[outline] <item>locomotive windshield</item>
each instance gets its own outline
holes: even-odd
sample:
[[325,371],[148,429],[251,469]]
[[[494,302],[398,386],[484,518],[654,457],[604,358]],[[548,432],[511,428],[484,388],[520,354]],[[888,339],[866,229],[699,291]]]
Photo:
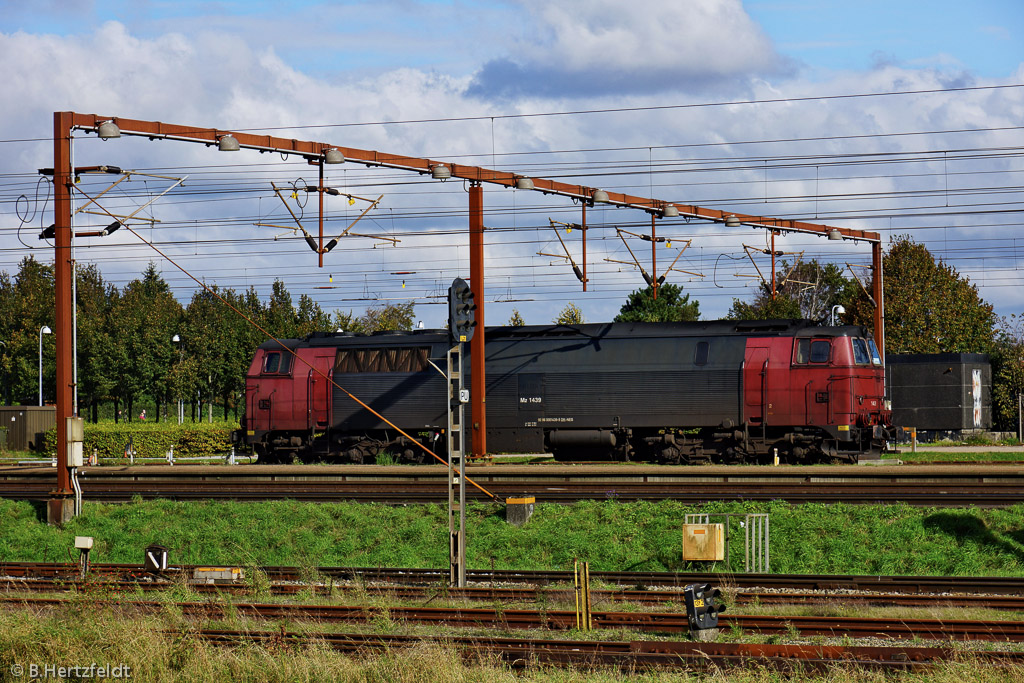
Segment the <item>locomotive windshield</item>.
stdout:
[[290,354],[283,354],[279,352],[273,352],[267,354],[264,366],[264,373],[271,374],[287,374],[290,368],[291,357]]
[[882,363],[878,349],[873,340],[869,338],[867,341],[873,365],[880,366],[882,365]]
[[870,364],[871,360],[865,340],[860,338],[853,338],[852,340],[854,356],[854,363],[863,365]]

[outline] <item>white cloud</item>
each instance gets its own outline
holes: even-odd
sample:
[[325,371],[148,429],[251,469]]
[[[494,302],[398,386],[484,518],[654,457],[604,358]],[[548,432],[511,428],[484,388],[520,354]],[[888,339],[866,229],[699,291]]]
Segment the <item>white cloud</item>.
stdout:
[[[141,37],[116,21],[72,37],[23,33],[0,34],[0,62],[5,65],[7,97],[0,100],[0,122],[41,142],[4,144],[0,173],[27,173],[52,163],[52,111],[67,110],[223,128],[245,128],[447,118],[520,112],[655,106],[713,100],[798,98],[837,94],[931,89],[976,83],[968,72],[881,65],[873,70],[834,74],[825,82],[760,75],[784,62],[736,2],[650,2],[630,5],[604,1],[522,5],[533,21],[512,51],[520,65],[550,79],[506,105],[466,95],[472,77],[424,68],[400,68],[354,79],[344,68],[322,77],[285,59],[276,47],[241,35],[205,31]],[[466,162],[489,166],[492,143],[498,166],[541,176],[575,177],[586,184],[684,202],[807,219],[841,210],[867,217],[837,220],[844,226],[872,230],[915,231],[925,242],[940,233],[930,225],[945,221],[944,235],[991,217],[887,218],[947,197],[883,197],[893,191],[965,186],[969,176],[944,174],[935,163],[921,162],[913,179],[894,167],[838,167],[827,164],[829,155],[951,149],[1016,144],[1013,131],[947,136],[740,145],[736,142],[1019,125],[1024,113],[1021,92],[1006,91],[709,107],[567,116],[277,131],[281,135],[415,156],[451,157],[475,153]],[[465,245],[465,194],[460,183],[420,185],[412,174],[373,171],[351,164],[329,169],[329,180],[386,200],[362,225],[367,231],[436,230],[431,237],[406,237],[400,248],[369,250],[370,240],[352,239],[327,256],[328,270],[318,272],[304,243],[259,244],[251,255],[254,218],[231,229],[199,233],[193,222],[213,214],[251,217],[285,214],[269,190],[269,179],[312,179],[316,171],[295,161],[279,171],[247,171],[258,191],[216,204],[160,201],[157,215],[179,226],[167,237],[182,242],[177,251],[210,280],[239,288],[287,276],[292,294],[313,293],[325,308],[361,308],[365,302],[345,302],[365,290],[382,296],[425,295],[468,269]],[[602,260],[626,255],[611,226],[632,223],[643,233],[650,217],[635,211],[594,209],[588,251],[592,286],[585,296],[568,267],[548,266],[549,258],[534,255],[552,237],[546,219],[579,220],[579,206],[535,194],[489,189],[485,193],[488,227],[529,226],[525,232],[489,232],[490,292],[536,301],[499,305],[487,319],[502,323],[515,305],[532,322],[547,322],[571,299],[583,307],[588,320],[606,320],[616,313],[625,293],[642,285],[639,274]],[[664,231],[695,242],[681,264],[709,275],[703,282],[673,274],[701,303],[705,316],[722,315],[746,281],[722,273],[731,262],[718,254],[742,254],[741,243],[764,238],[760,232],[726,235],[722,229],[678,222]],[[124,139],[103,144],[91,139],[76,146],[82,163],[116,163],[126,168],[223,166],[278,162],[280,157],[244,152],[229,158],[202,146]],[[864,246],[789,236],[785,248],[839,261],[864,261]],[[701,67],[722,91],[722,96],[664,95],[662,85],[692,83]],[[239,240],[205,255],[188,248],[196,234]],[[0,266],[9,273],[23,254],[12,231],[0,231],[0,246],[15,254]],[[1012,288],[991,286],[981,292],[998,306],[1016,307]],[[355,217],[359,210],[332,204],[328,235]],[[768,163],[774,157],[821,155],[822,179],[816,184],[814,162]],[[617,151],[502,157],[504,152],[599,149]],[[1020,186],[1019,177],[977,176],[984,186]],[[1014,159],[987,161],[986,171],[1014,171]],[[880,195],[874,200],[813,200],[824,195]],[[430,306],[421,315],[431,327],[442,319],[441,307]],[[7,226],[13,224],[13,198],[19,189],[0,205]],[[404,291],[390,272],[416,270]],[[333,274],[344,290],[312,290]],[[722,147],[662,148],[662,146],[728,142]],[[979,239],[999,233],[1000,227],[973,228]],[[953,161],[948,168],[970,172],[977,166]],[[939,242],[952,258],[969,252]],[[189,184],[198,191],[205,182],[202,171]],[[102,248],[83,252],[104,259]],[[490,59],[507,49],[495,44]],[[128,262],[135,274],[145,265]]]
[[580,97],[617,93],[675,92],[723,85],[724,81],[744,80],[755,74],[779,74],[787,69],[787,63],[745,11],[740,0],[699,0],[683,3],[673,0],[637,0],[626,5],[618,0],[572,0],[555,3],[520,3],[533,20],[513,46],[509,55],[487,62],[477,75],[470,92],[481,97],[561,93]]

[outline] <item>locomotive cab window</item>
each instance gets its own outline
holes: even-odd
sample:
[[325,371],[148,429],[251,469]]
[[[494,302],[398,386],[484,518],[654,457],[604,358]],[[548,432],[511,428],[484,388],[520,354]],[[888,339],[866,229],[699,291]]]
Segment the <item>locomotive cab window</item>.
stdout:
[[876,366],[881,366],[882,363],[878,349],[873,340],[869,338],[867,341],[868,346],[871,357],[872,364]]
[[866,365],[871,363],[871,359],[869,353],[867,345],[864,339],[858,338],[852,338],[854,357],[854,362],[857,364]]
[[280,352],[272,352],[267,354],[264,363],[263,374],[287,374],[290,368],[290,364],[291,358],[290,354],[283,354]]
[[700,341],[697,345],[695,350],[694,365],[701,366],[708,364],[709,352],[709,343],[705,341]]
[[826,339],[798,339],[795,352],[794,364],[804,364],[811,363],[815,364],[828,363],[831,349],[831,342]]

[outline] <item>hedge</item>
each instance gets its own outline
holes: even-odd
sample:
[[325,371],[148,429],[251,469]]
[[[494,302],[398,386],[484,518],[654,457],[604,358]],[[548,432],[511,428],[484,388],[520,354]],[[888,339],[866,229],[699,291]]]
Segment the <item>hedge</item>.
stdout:
[[[88,458],[95,450],[100,458],[124,459],[126,446],[131,439],[136,457],[164,457],[173,445],[175,457],[221,456],[229,452],[232,446],[230,433],[238,428],[238,424],[226,423],[213,424],[205,423],[172,424],[166,423],[110,423],[88,424],[84,426],[83,454]],[[45,453],[51,457],[55,454],[56,428],[52,428],[46,432],[44,444]]]

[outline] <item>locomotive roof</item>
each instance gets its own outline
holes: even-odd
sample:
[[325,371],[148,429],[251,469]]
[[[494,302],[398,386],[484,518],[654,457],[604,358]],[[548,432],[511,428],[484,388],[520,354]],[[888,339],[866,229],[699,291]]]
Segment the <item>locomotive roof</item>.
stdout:
[[[853,325],[825,327],[808,320],[779,320],[741,321],[726,320],[662,323],[586,323],[578,325],[543,325],[486,327],[486,335],[489,340],[546,337],[562,337],[607,338],[611,337],[634,338],[674,336],[686,337],[813,336],[867,336],[865,328]],[[293,349],[299,345],[318,346],[331,346],[343,342],[355,344],[408,344],[417,341],[432,343],[448,334],[446,329],[423,329],[408,331],[380,332],[368,335],[339,332],[315,332],[300,340],[281,340],[285,345]],[[277,342],[270,340],[260,346],[265,349],[280,348]]]

